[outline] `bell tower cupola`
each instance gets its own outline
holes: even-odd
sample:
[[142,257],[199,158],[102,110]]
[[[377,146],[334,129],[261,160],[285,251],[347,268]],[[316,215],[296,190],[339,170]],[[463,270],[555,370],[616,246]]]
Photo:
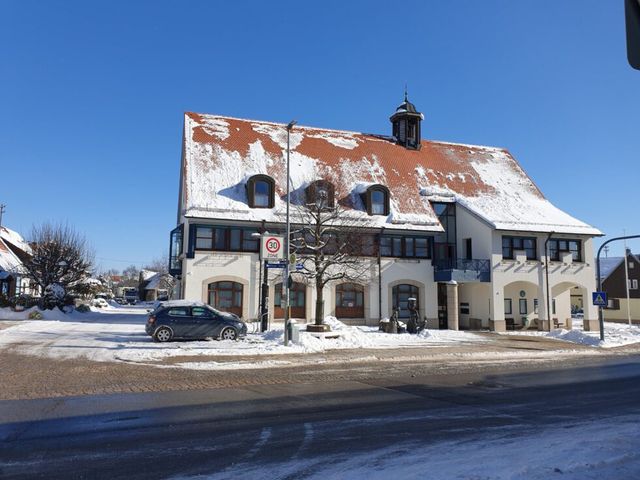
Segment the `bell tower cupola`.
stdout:
[[395,139],[397,144],[401,145],[408,149],[419,150],[421,145],[421,122],[424,118],[423,114],[417,111],[414,105],[408,99],[407,91],[405,90],[404,102],[398,106],[395,112],[390,118],[393,127],[392,134]]

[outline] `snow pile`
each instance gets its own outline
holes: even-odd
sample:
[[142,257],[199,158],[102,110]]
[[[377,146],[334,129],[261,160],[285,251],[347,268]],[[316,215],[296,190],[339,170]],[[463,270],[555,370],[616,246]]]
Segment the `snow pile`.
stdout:
[[540,331],[511,331],[501,333],[507,335],[518,335],[543,336],[577,344],[603,348],[613,348],[636,343],[640,343],[640,326],[636,325],[629,325],[626,323],[604,322],[604,331],[605,339],[603,343],[600,339],[600,335],[599,331],[583,331],[583,321],[580,319],[573,319],[573,330],[557,329],[550,332]]

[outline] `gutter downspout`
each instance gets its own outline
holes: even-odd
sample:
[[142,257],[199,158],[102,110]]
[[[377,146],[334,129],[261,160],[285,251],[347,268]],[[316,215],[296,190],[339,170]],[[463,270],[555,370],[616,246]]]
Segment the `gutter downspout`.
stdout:
[[382,283],[381,260],[381,241],[382,237],[385,227],[383,226],[380,231],[379,235],[378,244],[378,256],[377,260],[378,266],[378,305],[379,321],[383,320],[382,319]]

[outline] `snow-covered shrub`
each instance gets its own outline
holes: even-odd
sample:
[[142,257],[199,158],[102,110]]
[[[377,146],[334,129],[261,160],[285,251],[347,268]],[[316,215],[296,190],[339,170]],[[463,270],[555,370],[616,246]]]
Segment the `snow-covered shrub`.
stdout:
[[43,316],[40,311],[36,310],[34,310],[29,313],[28,318],[31,320],[42,320],[43,318]]
[[76,309],[76,311],[83,313],[86,313],[91,311],[90,307],[89,306],[85,304],[80,304]]
[[65,290],[63,286],[57,283],[52,283],[47,286],[44,291],[44,294],[41,300],[41,307],[46,310],[64,306]]

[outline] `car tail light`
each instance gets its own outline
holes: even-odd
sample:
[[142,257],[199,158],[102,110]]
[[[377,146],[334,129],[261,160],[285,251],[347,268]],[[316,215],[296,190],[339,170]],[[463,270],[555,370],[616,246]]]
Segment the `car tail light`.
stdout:
[[156,317],[154,316],[149,316],[148,321],[149,324],[151,324],[155,323],[156,319]]

